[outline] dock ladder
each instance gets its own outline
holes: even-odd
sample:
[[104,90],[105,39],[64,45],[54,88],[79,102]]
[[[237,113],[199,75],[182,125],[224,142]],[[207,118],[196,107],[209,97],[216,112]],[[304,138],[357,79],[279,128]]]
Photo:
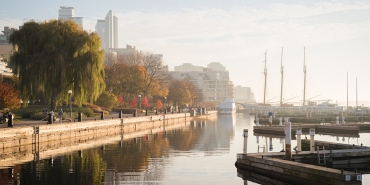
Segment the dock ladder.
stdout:
[[[321,148],[317,146],[317,161],[318,165],[326,165],[326,161],[325,148],[324,146],[320,149]],[[322,155],[320,155],[320,150],[322,151],[322,153],[321,151]]]

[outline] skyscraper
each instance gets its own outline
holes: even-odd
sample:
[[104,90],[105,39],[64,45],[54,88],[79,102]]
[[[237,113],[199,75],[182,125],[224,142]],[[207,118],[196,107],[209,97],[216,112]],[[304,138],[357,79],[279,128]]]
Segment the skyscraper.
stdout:
[[95,28],[95,30],[101,38],[102,42],[102,47],[107,53],[110,49],[114,49],[118,48],[118,20],[112,10],[110,10],[103,21],[103,19],[98,19]]
[[80,30],[83,30],[83,17],[75,17],[74,14],[74,8],[72,7],[61,6],[59,10],[58,11],[58,19],[63,20],[72,20],[76,23]]
[[105,20],[103,19],[98,19],[95,27],[95,30],[101,39],[101,46],[104,50],[105,46]]
[[116,16],[114,14],[112,10],[110,10],[105,18],[105,44],[104,48],[106,51],[110,49],[111,48],[118,48],[118,20]]

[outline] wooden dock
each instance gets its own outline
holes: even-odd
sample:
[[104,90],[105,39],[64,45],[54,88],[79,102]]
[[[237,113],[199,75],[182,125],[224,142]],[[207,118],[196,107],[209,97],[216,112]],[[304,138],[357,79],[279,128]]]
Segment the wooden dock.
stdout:
[[[362,174],[351,171],[347,171],[320,166],[292,161],[284,160],[285,153],[281,152],[276,152],[274,153],[265,153],[243,154],[237,154],[237,160],[235,166],[239,169],[244,170],[272,178],[281,181],[294,184],[306,184],[308,185],[315,184],[319,185],[320,184],[326,185],[331,184],[339,185],[350,184],[354,184],[358,185],[362,184]],[[293,154],[293,158],[297,157],[303,154],[302,152],[298,154]]]
[[[352,137],[359,137],[359,133],[369,133],[370,131],[370,124],[349,124],[341,125],[343,124],[335,125],[328,124],[326,125],[306,124],[302,125],[298,124],[292,124],[291,128],[292,132],[292,135],[295,135],[296,130],[301,127],[303,135],[304,133],[308,134],[309,130],[309,129],[314,128],[316,134],[332,135],[336,135],[340,134]],[[254,126],[252,131],[256,134],[266,134],[280,136],[285,136],[284,127],[285,126],[275,125],[271,127],[269,126]]]

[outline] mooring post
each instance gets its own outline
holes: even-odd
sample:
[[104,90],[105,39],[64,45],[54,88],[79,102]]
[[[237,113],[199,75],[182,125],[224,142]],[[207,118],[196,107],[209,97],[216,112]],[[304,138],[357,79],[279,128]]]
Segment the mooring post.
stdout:
[[273,151],[272,138],[271,136],[269,139],[269,151]]
[[297,128],[296,132],[297,140],[297,151],[302,151],[301,146],[301,141],[302,129],[301,128]]
[[279,126],[282,126],[282,117],[280,117],[279,120]]
[[272,115],[269,115],[269,126],[272,127]]
[[248,129],[243,129],[243,135],[242,135],[244,138],[243,153],[243,154],[247,154],[247,150],[248,136]]
[[340,117],[336,116],[336,123],[338,126],[339,122],[339,118]]
[[344,126],[345,122],[345,117],[342,116],[342,123]]
[[285,125],[285,136],[286,134],[285,143],[285,156],[286,160],[292,160],[291,145],[291,122],[286,122]]
[[314,153],[315,149],[314,137],[315,133],[315,129],[313,128],[311,128],[309,132],[310,134],[310,153]]

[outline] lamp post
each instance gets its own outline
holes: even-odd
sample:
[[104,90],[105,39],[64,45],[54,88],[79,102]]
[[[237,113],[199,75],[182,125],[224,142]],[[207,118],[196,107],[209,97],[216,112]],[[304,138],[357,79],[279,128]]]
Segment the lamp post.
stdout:
[[167,97],[164,97],[165,102],[164,103],[165,107],[166,105],[166,103]]
[[138,95],[139,99],[139,108],[141,111],[141,95],[140,94]]
[[72,121],[72,105],[71,101],[72,103],[71,98],[72,94],[72,90],[68,90],[68,92],[70,99],[69,97],[70,101],[70,118]]

